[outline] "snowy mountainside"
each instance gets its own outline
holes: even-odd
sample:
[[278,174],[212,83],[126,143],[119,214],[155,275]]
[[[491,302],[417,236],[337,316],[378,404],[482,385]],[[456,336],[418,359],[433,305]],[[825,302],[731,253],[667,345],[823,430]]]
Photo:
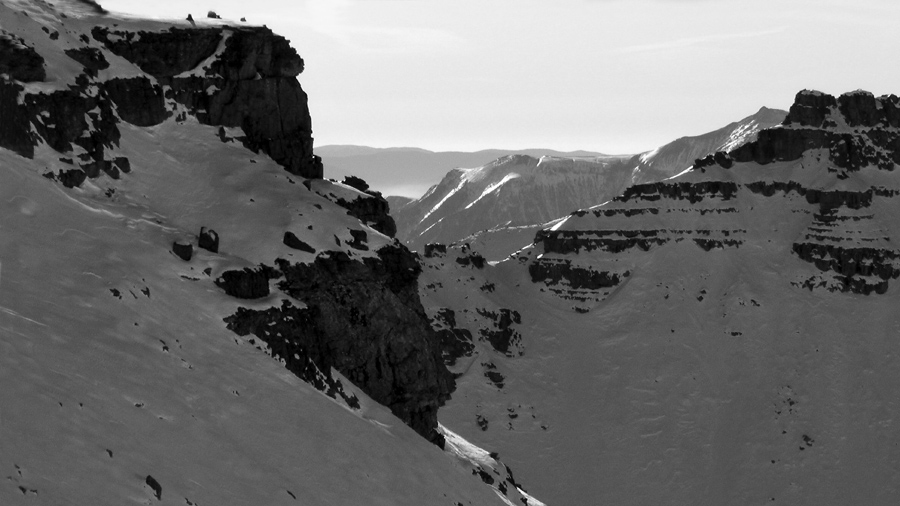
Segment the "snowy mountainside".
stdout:
[[287,42],[267,29],[218,20],[150,21],[101,12],[87,1],[32,2],[0,1],[0,55],[5,66],[0,80],[0,205],[3,209],[0,231],[0,372],[5,384],[0,400],[0,504],[511,504],[541,504],[520,490],[505,465],[437,423],[437,410],[454,390],[453,378],[442,364],[436,335],[430,329],[417,293],[418,266],[413,255],[389,235],[385,200],[348,185],[321,180],[321,165],[313,153],[306,96],[296,78],[304,64]]
[[316,148],[317,154],[321,156],[329,177],[339,179],[348,176],[355,176],[363,178],[376,190],[390,196],[397,195],[413,198],[419,198],[432,186],[444,176],[448,170],[460,167],[477,167],[482,166],[498,158],[515,154],[524,154],[538,158],[542,156],[571,157],[588,157],[605,156],[600,153],[585,151],[562,152],[549,149],[526,149],[522,150],[488,149],[474,152],[454,151],[431,151],[419,148],[373,148],[364,146],[342,145],[327,145]]
[[763,107],[755,114],[716,130],[699,136],[683,137],[651,151],[636,155],[583,158],[544,157],[538,158],[504,157],[476,169],[456,169],[447,173],[442,181],[417,200],[393,208],[393,214],[398,224],[398,237],[415,250],[430,242],[450,243],[460,241],[474,245],[488,260],[501,260],[529,243],[537,231],[550,226],[573,210],[598,205],[616,196],[631,184],[663,180],[685,170],[697,159],[718,151],[728,151],[754,139],[759,131],[781,123],[786,112]]
[[690,167],[696,159],[718,151],[728,152],[748,142],[755,140],[759,131],[781,124],[784,120],[787,112],[781,110],[762,107],[754,114],[716,130],[701,135],[682,137],[648,152],[637,155],[631,162],[634,172],[631,184],[637,184],[665,179],[681,172]]
[[567,504],[894,504],[900,496],[900,450],[889,442],[900,436],[894,422],[900,411],[894,392],[900,387],[900,368],[896,344],[900,251],[895,247],[900,190],[900,98],[855,92],[836,97],[805,90],[799,93],[783,124],[759,132],[756,139],[733,150],[710,155],[676,178],[631,186],[610,202],[575,212],[537,235],[532,246],[493,266],[468,246],[427,247],[420,286],[423,302],[444,343],[444,358],[457,377],[457,392],[438,417],[477,445],[494,448],[536,495]]
[[[621,188],[631,175],[621,163],[621,157],[566,158],[545,156],[539,158],[517,154],[499,158],[484,166],[470,169],[454,169],[447,173],[439,184],[431,188],[425,195],[393,212],[398,228],[398,235],[411,249],[421,249],[425,244],[433,242],[449,243],[483,230],[524,226],[533,226],[567,214],[574,209],[591,205],[614,196],[613,189]],[[508,251],[499,258],[509,255]]]

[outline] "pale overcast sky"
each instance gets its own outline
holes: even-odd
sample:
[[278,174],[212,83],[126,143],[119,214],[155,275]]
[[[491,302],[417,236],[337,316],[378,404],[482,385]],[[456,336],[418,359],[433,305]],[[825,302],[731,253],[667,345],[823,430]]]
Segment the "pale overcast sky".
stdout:
[[502,0],[254,0],[98,0],[108,10],[182,19],[190,12],[195,18],[212,9],[224,17],[264,24],[291,40],[307,65],[299,80],[309,96],[316,144],[355,144],[379,147],[413,146],[436,150],[520,149],[525,148],[581,149],[612,153],[638,153],[683,136],[702,134],[753,113],[761,106],[788,109],[796,92],[806,87],[834,94],[863,88],[878,94],[900,93],[900,68],[895,59],[900,46],[900,2],[893,0]]

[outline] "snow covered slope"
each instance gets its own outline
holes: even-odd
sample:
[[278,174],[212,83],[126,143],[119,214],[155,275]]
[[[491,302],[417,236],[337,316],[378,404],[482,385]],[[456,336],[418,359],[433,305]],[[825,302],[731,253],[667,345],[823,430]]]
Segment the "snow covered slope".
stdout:
[[398,236],[412,248],[419,250],[428,242],[449,243],[463,241],[475,246],[488,260],[501,260],[529,243],[537,231],[550,226],[573,210],[598,205],[614,197],[631,184],[663,180],[685,170],[697,159],[718,151],[728,151],[754,139],[759,131],[781,123],[786,115],[784,111],[761,108],[757,113],[719,129],[699,136],[683,137],[651,151],[633,156],[555,157],[505,156],[476,169],[455,169],[447,173],[441,182],[420,198],[391,210],[398,224]]
[[784,125],[759,132],[757,141],[704,159],[693,170],[671,180],[635,185],[604,205],[578,211],[539,234],[533,246],[492,267],[470,249],[429,248],[419,289],[444,343],[445,360],[459,376],[453,400],[440,413],[441,420],[478,445],[494,448],[536,495],[564,504],[895,504],[900,497],[900,449],[893,442],[898,440],[900,370],[897,349],[900,255],[896,245],[900,212],[900,98],[855,92],[837,98],[809,91],[798,94]]
[[547,149],[532,149],[516,150],[490,149],[473,152],[462,152],[452,151],[436,152],[418,148],[373,148],[364,146],[342,145],[329,145],[316,148],[317,154],[321,156],[329,177],[339,179],[351,175],[363,178],[376,190],[391,196],[404,196],[412,198],[419,198],[451,169],[462,167],[480,167],[498,158],[515,154],[524,154],[538,158],[542,156],[567,157],[589,157],[604,156],[599,153],[583,151],[563,152]]
[[[350,186],[310,178],[321,169],[313,155],[304,95],[296,79],[303,63],[284,40],[264,28],[232,25],[219,20],[147,21],[101,12],[88,1],[35,2],[0,1],[0,111],[0,379],[0,504],[385,504],[540,504],[519,490],[505,465],[436,422],[436,411],[454,388],[418,298],[413,257],[364,213],[385,203]],[[284,118],[266,116],[273,108],[283,111]]]
[[762,107],[754,114],[716,130],[701,135],[682,137],[648,152],[637,155],[630,163],[634,170],[631,185],[662,180],[680,173],[692,165],[696,159],[718,151],[728,152],[748,142],[755,140],[759,131],[781,124],[785,118],[786,111]]
[[[571,210],[592,205],[612,197],[627,183],[630,173],[622,163],[622,157],[561,158],[548,156],[537,158],[526,155],[508,155],[481,167],[469,169],[455,169],[447,173],[439,184],[431,188],[425,195],[393,212],[398,228],[398,235],[413,249],[418,249],[430,242],[450,243],[484,230],[528,226],[528,235],[533,236],[534,226],[568,214]],[[499,245],[497,256],[502,259],[529,241]]]

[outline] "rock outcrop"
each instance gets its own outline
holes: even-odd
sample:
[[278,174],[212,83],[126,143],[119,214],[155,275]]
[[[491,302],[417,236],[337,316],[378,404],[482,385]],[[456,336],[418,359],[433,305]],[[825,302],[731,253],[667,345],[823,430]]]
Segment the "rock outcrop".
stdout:
[[[226,320],[231,329],[242,335],[252,334],[270,345],[274,354],[284,357],[299,356],[296,367],[305,371],[301,377],[320,377],[331,388],[335,384],[330,372],[332,366],[375,400],[389,407],[393,413],[430,441],[443,446],[443,438],[437,431],[437,409],[448,399],[454,387],[453,377],[444,366],[439,337],[431,328],[419,298],[417,280],[421,269],[414,255],[401,245],[395,244],[378,249],[377,256],[357,261],[341,252],[323,252],[311,264],[293,263],[281,259],[277,261],[278,275],[285,277],[278,284],[279,290],[305,304],[305,308],[299,309],[289,304],[263,311],[242,308]],[[234,286],[243,286],[237,278],[246,278],[249,274],[233,271]]]
[[390,208],[387,201],[380,192],[370,190],[367,184],[361,178],[346,178],[343,183],[337,183],[333,181],[308,181],[304,183],[306,187],[347,210],[347,213],[381,233],[389,237],[394,237],[397,231],[396,225],[393,218],[390,214]]
[[[263,151],[292,173],[309,178],[322,178],[322,164],[312,153],[312,131],[306,96],[295,77],[303,71],[304,63],[287,41],[263,27],[228,27],[222,28],[172,29],[162,32],[129,32],[95,28],[91,35],[112,52],[133,62],[162,85],[171,88],[170,98],[186,107],[203,123],[216,126],[241,127],[247,136],[241,140],[251,149]],[[197,69],[204,61],[212,59],[208,66]]]
[[23,40],[4,34],[0,38],[0,74],[6,74],[11,79],[24,82],[34,82],[43,81],[46,77],[46,72],[44,68],[44,59],[35,51],[33,47],[29,46]]
[[[120,172],[111,165],[121,137],[118,125],[121,121],[142,127],[155,126],[170,118],[178,107],[197,118],[202,124],[242,128],[245,135],[239,139],[250,149],[266,153],[288,171],[306,178],[322,178],[322,164],[314,154],[307,97],[296,78],[303,70],[303,61],[284,39],[264,27],[238,27],[176,28],[131,31],[124,22],[122,27],[97,26],[78,40],[83,46],[68,47],[60,42],[59,51],[83,66],[83,73],[65,87],[56,86],[48,92],[29,92],[21,83],[46,81],[45,59],[33,48],[10,36],[0,36],[0,76],[0,114],[5,118],[0,128],[0,146],[32,159],[35,147],[42,142],[73,159],[76,167],[53,175],[68,186],[77,186],[86,178],[95,178],[104,173],[117,178]],[[137,66],[144,75],[123,77],[104,74],[110,67],[110,58],[121,57]]]

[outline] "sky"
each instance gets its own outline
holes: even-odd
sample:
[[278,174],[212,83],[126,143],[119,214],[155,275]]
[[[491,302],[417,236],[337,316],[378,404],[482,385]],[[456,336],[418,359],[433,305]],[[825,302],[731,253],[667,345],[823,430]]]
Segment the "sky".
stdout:
[[316,145],[349,144],[383,147],[413,146],[437,151],[458,150],[546,148],[622,154],[641,153],[685,135],[700,135],[752,114],[762,106],[787,109],[801,89],[816,89],[833,95],[862,88],[878,95],[900,92],[900,68],[892,58],[900,47],[900,3],[893,0],[558,0],[553,2],[532,0],[255,0],[250,8],[245,0],[99,0],[109,10],[166,18],[203,17],[211,8],[224,18],[263,24],[289,39],[304,59],[306,71],[298,77],[309,98]]

